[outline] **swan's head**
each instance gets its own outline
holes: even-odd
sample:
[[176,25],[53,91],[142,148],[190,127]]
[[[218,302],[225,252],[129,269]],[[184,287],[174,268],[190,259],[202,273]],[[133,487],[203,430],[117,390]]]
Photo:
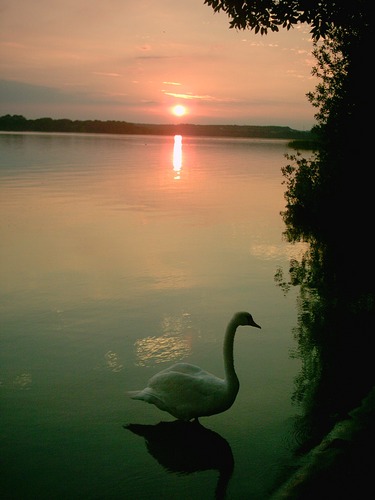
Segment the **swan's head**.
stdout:
[[234,315],[233,320],[236,322],[238,326],[252,326],[257,328],[261,328],[253,319],[252,315],[250,313],[246,312],[239,312]]

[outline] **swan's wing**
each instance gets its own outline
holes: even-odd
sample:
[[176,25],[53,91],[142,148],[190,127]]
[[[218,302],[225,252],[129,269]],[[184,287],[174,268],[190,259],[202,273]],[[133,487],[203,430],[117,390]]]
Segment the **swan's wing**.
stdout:
[[[146,388],[142,390],[128,391],[127,394],[134,399],[143,399],[143,396],[148,396],[153,390],[155,394],[159,394],[170,391],[177,391],[181,394],[186,389],[186,385],[191,388],[194,384],[195,377],[199,377],[199,379],[210,377],[217,378],[195,365],[184,363],[177,363],[159,372],[151,377]],[[199,390],[199,386],[195,389]]]
[[146,389],[147,395],[145,400],[154,404],[161,409],[167,411],[178,418],[189,420],[198,416],[209,415],[217,412],[218,406],[221,408],[223,397],[225,397],[226,389],[224,381],[201,369],[192,368],[190,364],[188,368],[184,367],[183,371],[169,370],[165,370],[155,375],[150,381]]
[[194,370],[189,370],[191,369],[181,371],[175,370],[165,370],[155,375],[149,380],[148,387],[160,391],[170,394],[175,393],[180,399],[184,393],[209,394],[221,391],[224,387],[224,381],[210,373],[200,369]]
[[224,387],[224,380],[221,379],[195,365],[184,363],[178,363],[154,375],[148,382],[148,387],[161,394],[162,393],[167,397],[174,397],[179,400],[193,398],[197,398],[206,395],[217,395],[223,391]]
[[177,363],[156,374],[156,378],[157,377],[161,374],[166,373],[179,373],[194,376],[198,376],[199,374],[208,373],[203,370],[198,366],[192,364],[186,363]]
[[234,399],[229,395],[225,381],[204,370],[197,366],[184,363],[178,363],[156,374],[150,379],[146,388],[141,391],[130,394],[133,399],[141,400],[155,405],[160,409],[169,413],[179,419],[188,420],[202,416],[208,416],[225,410],[232,404]]

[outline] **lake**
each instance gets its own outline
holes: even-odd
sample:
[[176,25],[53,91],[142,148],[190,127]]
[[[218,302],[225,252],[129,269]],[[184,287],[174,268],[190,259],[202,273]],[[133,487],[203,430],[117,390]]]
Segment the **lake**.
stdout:
[[[1,281],[1,335],[0,368],[2,461],[3,465],[2,498],[11,499],[201,499],[220,497],[264,500],[286,468],[296,443],[292,425],[298,410],[290,400],[301,364],[289,354],[295,349],[293,331],[297,321],[296,290],[285,297],[273,278],[280,267],[288,271],[290,258],[300,249],[282,240],[284,227],[280,214],[284,207],[281,167],[286,164],[287,142],[280,140],[235,139],[184,137],[0,133]],[[235,364],[241,387],[234,405],[227,412],[201,419],[202,428],[195,430],[175,423],[173,417],[151,405],[128,398],[126,391],[144,388],[151,375],[177,361],[191,362],[223,377],[222,343],[226,326],[235,311],[248,310],[263,329],[239,328],[235,340]]]

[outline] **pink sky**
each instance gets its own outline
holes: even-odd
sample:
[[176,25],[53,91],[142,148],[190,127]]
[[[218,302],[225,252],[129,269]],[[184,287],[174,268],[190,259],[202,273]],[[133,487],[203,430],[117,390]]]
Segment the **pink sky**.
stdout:
[[[169,123],[279,125],[305,130],[314,125],[314,109],[307,100],[306,93],[315,89],[316,80],[310,75],[314,60],[311,54],[312,45],[308,27],[300,26],[292,30],[264,36],[248,31],[229,30],[229,20],[224,13],[217,14],[201,0],[180,1],[172,0],[105,0],[40,0],[36,2],[18,0],[2,3],[0,19],[0,114],[21,114],[28,118],[47,116],[55,118],[118,120],[141,123]],[[176,104],[184,104],[188,112],[183,118],[175,118],[170,109]]]

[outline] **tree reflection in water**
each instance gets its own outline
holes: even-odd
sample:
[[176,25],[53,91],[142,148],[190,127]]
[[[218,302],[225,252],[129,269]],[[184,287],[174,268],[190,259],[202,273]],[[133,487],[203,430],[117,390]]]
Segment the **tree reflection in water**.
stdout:
[[374,295],[351,276],[346,276],[346,268],[338,258],[335,247],[310,238],[310,247],[299,263],[295,260],[291,262],[289,283],[283,281],[282,271],[278,273],[276,279],[285,290],[294,285],[298,285],[300,289],[298,301],[298,325],[295,331],[297,346],[293,355],[300,358],[302,362],[302,369],[296,380],[294,400],[302,404],[304,412],[300,422],[300,435],[303,447],[310,447],[318,442],[333,426],[336,422],[346,417],[349,411],[358,406],[374,384],[374,373],[373,350],[375,330],[374,315]]
[[204,427],[200,423],[192,422],[185,422],[177,420],[170,422],[161,422],[156,425],[128,424],[123,427],[140,436],[144,437],[148,451],[168,472],[183,474],[188,474],[201,471],[212,470],[217,470],[219,474],[215,495],[216,500],[225,499],[227,487],[234,469],[234,460],[231,448],[228,442],[217,433]]
[[310,244],[301,260],[291,260],[288,279],[280,269],[276,274],[275,280],[285,293],[293,286],[299,286],[298,307],[298,322],[294,332],[296,347],[292,355],[302,360],[301,370],[295,381],[294,400],[303,411],[296,421],[296,433],[298,441],[298,454],[309,466],[299,466],[300,470],[281,495],[275,498],[317,498],[322,492],[332,490],[337,494],[352,494],[359,498],[360,491],[374,490],[373,477],[375,469],[373,460],[368,458],[375,443],[375,398],[373,389],[375,380],[374,346],[375,332],[374,309],[375,304],[372,261],[366,253],[370,250],[353,234],[342,234],[337,226],[331,226],[331,231],[311,231],[311,227],[306,230],[301,221],[292,227],[284,213],[287,224],[287,233],[293,231],[292,241],[304,240]]

